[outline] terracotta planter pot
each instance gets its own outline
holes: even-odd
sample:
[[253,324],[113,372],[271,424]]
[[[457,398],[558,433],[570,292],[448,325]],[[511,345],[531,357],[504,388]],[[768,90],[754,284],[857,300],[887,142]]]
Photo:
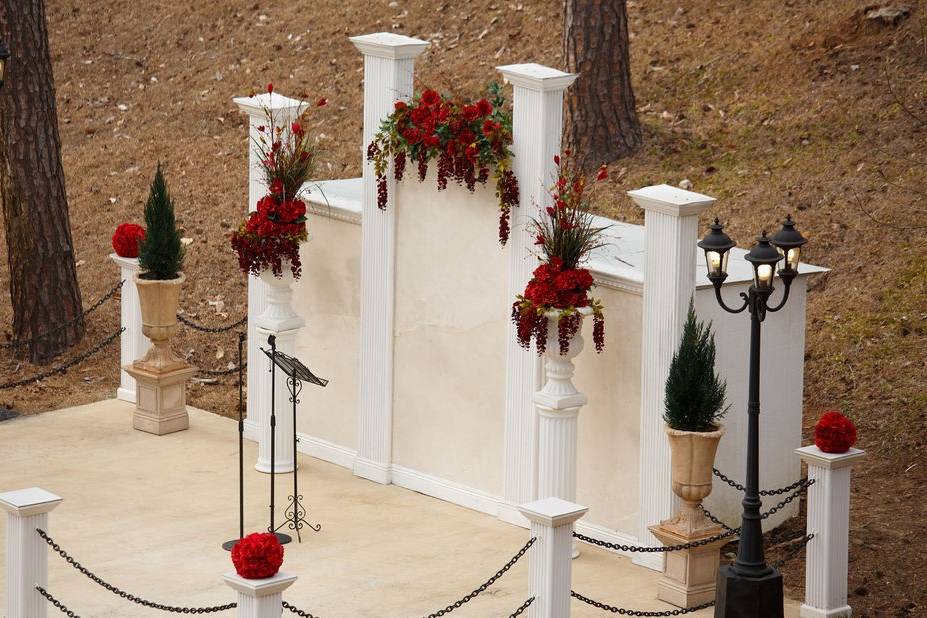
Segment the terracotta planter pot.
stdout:
[[144,279],[136,275],[134,279],[138,292],[142,321],[142,331],[152,344],[145,356],[133,362],[134,367],[155,372],[164,372],[188,366],[186,363],[174,355],[170,348],[170,341],[179,329],[176,315],[179,307],[179,298],[181,287],[186,277],[181,273],[175,280],[154,280]]
[[686,536],[696,535],[715,526],[705,516],[699,507],[700,502],[711,493],[714,462],[719,441],[726,431],[723,425],[719,425],[715,431],[707,432],[696,432],[675,430],[666,425],[665,430],[669,440],[672,456],[672,490],[684,502],[680,512],[673,518],[662,523],[663,526]]

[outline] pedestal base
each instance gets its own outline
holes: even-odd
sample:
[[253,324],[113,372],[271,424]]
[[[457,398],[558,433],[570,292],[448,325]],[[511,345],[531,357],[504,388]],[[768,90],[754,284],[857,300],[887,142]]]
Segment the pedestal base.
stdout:
[[775,569],[768,575],[756,578],[748,578],[737,574],[729,564],[719,569],[717,580],[717,593],[714,618],[784,618],[782,575]]
[[189,419],[186,407],[186,381],[196,373],[198,368],[188,365],[165,372],[156,372],[129,364],[123,369],[136,380],[136,409],[133,416],[133,427],[138,430],[157,435],[162,435],[188,429]]
[[[664,561],[663,576],[658,585],[658,598],[681,608],[690,608],[715,599],[716,580],[720,559],[720,548],[731,539],[727,538],[699,547],[664,553]],[[649,526],[651,533],[666,546],[683,544],[713,536],[724,531],[719,525],[703,530],[692,536],[682,535],[664,526],[665,521],[659,525]]]

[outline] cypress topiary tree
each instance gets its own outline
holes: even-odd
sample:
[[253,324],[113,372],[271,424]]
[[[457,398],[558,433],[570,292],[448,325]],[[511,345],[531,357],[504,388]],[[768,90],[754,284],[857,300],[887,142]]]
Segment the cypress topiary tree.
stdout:
[[177,278],[182,269],[184,253],[179,233],[175,225],[174,208],[159,162],[145,209],[146,236],[139,246],[139,261],[142,272],[141,279],[168,280]]
[[715,430],[718,422],[728,410],[729,406],[725,406],[726,384],[714,371],[716,350],[710,323],[706,324],[697,320],[691,299],[688,314],[679,348],[672,359],[665,387],[664,420],[671,428],[683,431],[706,432]]

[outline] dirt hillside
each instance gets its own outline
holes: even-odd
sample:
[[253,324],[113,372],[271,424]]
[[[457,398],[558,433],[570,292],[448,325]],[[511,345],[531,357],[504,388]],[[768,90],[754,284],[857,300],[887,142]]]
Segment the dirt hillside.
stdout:
[[[813,283],[809,296],[805,391],[807,431],[823,409],[840,408],[857,420],[868,457],[855,477],[850,589],[856,616],[927,616],[924,551],[925,415],[927,411],[927,209],[923,179],[927,170],[927,2],[916,0],[894,18],[867,19],[871,4],[855,1],[739,0],[629,0],[634,85],[646,143],[638,155],[614,163],[609,188],[598,206],[607,215],[639,223],[641,217],[623,192],[651,183],[690,180],[696,190],[719,198],[709,217],[722,216],[735,240],[748,247],[755,233],[791,212],[808,238],[807,260],[833,270]],[[359,174],[362,62],[346,36],[384,30],[419,36],[434,43],[417,67],[419,83],[473,95],[496,76],[494,66],[530,60],[560,67],[560,1],[320,0],[316,2],[47,0],[71,219],[84,304],[89,306],[117,281],[117,271],[107,257],[111,232],[120,221],[138,220],[156,162],[163,161],[189,249],[184,309],[195,320],[218,326],[243,316],[246,291],[225,238],[247,204],[246,126],[230,99],[273,81],[281,92],[307,92],[330,99],[314,128],[325,151],[325,177],[347,177]],[[118,349],[111,347],[73,371],[35,386],[0,391],[0,403],[25,414],[108,397],[117,385]],[[234,360],[235,336],[183,333],[179,345],[198,366],[221,370]],[[192,387],[191,404],[226,414],[233,413],[236,388],[229,377],[217,384]],[[118,326],[118,304],[110,302],[90,317],[86,342],[66,356],[87,348]],[[16,361],[4,350],[0,362],[5,380],[42,370]],[[790,595],[802,594],[801,559],[789,561],[784,570]],[[797,524],[776,533],[782,542],[801,535]],[[12,323],[7,297],[0,301],[0,324]],[[0,266],[0,287],[8,287],[5,259]]]

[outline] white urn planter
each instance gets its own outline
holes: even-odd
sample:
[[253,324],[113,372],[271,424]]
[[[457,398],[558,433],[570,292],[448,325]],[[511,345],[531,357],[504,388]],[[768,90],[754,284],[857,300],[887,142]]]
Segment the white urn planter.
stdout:
[[[538,497],[542,499],[554,497],[573,503],[576,499],[577,435],[578,414],[581,408],[587,401],[587,397],[576,389],[572,381],[575,369],[573,361],[584,349],[582,327],[570,338],[568,350],[561,355],[558,339],[558,324],[559,312],[549,312],[547,343],[545,353],[545,382],[543,388],[535,393],[534,400],[539,419],[538,434]],[[584,317],[592,313],[591,309],[585,308],[580,311]],[[574,542],[573,557],[578,557],[579,551]]]

